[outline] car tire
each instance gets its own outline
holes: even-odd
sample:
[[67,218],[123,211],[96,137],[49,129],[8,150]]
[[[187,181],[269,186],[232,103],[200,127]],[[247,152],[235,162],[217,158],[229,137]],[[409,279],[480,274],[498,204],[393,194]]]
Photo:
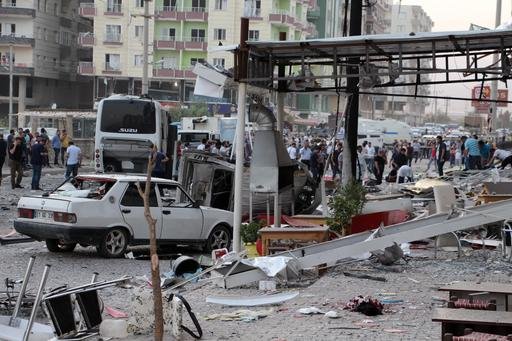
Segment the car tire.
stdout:
[[100,243],[97,247],[97,250],[100,255],[107,258],[118,258],[123,256],[127,248],[128,244],[128,235],[125,229],[117,227],[111,229],[106,233],[104,235]]
[[217,225],[212,231],[209,236],[206,245],[206,250],[209,252],[216,249],[225,248],[230,249],[231,245],[232,236],[231,231],[227,226],[223,225]]
[[77,244],[78,243],[64,243],[61,241],[57,239],[46,239],[45,241],[47,248],[50,252],[72,252],[75,248]]

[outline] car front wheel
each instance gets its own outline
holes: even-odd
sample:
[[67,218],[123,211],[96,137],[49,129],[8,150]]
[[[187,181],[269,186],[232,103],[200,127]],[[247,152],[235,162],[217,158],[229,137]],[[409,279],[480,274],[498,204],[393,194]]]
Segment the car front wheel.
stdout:
[[217,249],[225,248],[229,249],[231,242],[231,233],[229,228],[223,225],[218,225],[213,229],[208,238],[206,246],[207,251],[211,251]]
[[100,244],[97,248],[98,253],[103,257],[112,258],[118,258],[123,256],[125,252],[128,245],[128,237],[126,231],[122,228],[112,228],[106,233],[102,239]]
[[77,244],[78,243],[65,243],[57,239],[46,239],[45,241],[47,248],[50,252],[72,252],[75,248]]

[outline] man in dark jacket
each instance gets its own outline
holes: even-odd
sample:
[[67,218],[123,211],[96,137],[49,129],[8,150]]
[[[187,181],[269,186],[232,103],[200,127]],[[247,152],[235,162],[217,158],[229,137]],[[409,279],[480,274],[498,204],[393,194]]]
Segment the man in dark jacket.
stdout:
[[443,170],[444,164],[447,159],[449,159],[449,155],[448,153],[446,144],[442,141],[442,136],[437,136],[436,139],[437,145],[436,152],[436,156],[439,176],[443,176]]
[[22,137],[18,136],[14,140],[14,141],[9,147],[9,153],[11,173],[11,183],[12,189],[18,188],[22,188],[21,183],[23,174],[22,163]]
[[42,142],[42,137],[37,137],[36,143],[32,146],[31,153],[31,157],[30,162],[32,166],[32,173],[33,171],[32,177],[31,190],[42,190],[40,187],[40,182],[42,167],[44,163],[44,158],[47,154],[45,151],[45,147]]
[[2,177],[2,168],[4,164],[7,151],[7,144],[3,137],[3,134],[0,134],[0,183],[1,185]]

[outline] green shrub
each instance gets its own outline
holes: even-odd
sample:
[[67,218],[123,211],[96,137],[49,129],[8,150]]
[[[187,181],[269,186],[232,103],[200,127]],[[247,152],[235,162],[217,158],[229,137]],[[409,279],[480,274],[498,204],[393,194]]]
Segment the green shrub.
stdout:
[[245,243],[254,243],[257,241],[258,237],[258,232],[259,230],[262,226],[261,222],[257,221],[253,221],[253,222],[242,224],[241,227],[240,232],[242,240]]
[[350,225],[352,217],[360,214],[366,201],[365,196],[366,192],[363,186],[356,182],[350,182],[344,186],[340,187],[336,193],[329,199],[328,206],[331,212],[331,218],[326,219],[328,226],[333,230],[343,235],[347,233],[346,229]]

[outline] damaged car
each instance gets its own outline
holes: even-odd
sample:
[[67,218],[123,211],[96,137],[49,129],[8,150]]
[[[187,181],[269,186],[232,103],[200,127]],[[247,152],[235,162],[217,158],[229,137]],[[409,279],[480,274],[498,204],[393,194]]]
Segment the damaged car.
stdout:
[[[123,256],[129,245],[149,245],[149,229],[144,214],[144,205],[138,187],[144,192],[146,176],[124,175],[95,175],[80,175],[68,180],[51,192],[38,196],[23,196],[18,203],[18,218],[13,222],[16,231],[40,241],[45,241],[49,252],[72,252],[78,243],[83,246],[95,246],[100,255],[111,258]],[[156,235],[158,245],[198,245],[210,250],[221,248],[229,248],[231,243],[233,214],[226,210],[202,206],[201,200],[193,200],[178,182],[152,177],[149,200],[151,216],[156,220]]]

